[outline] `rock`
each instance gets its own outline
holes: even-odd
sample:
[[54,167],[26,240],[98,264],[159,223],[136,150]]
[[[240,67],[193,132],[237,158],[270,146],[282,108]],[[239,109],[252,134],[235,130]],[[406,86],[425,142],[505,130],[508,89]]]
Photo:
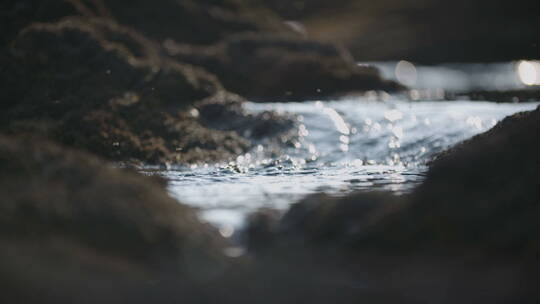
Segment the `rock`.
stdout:
[[253,101],[297,101],[335,98],[351,93],[373,90],[396,91],[404,88],[393,81],[383,80],[375,68],[362,66],[358,66],[346,50],[332,45],[304,39],[272,35],[245,35],[232,36],[221,43],[209,48],[195,48],[170,42],[166,46],[170,54],[181,61],[202,66],[219,77],[227,89],[238,93]]
[[116,161],[141,161],[149,163],[189,162],[220,160],[247,151],[250,145],[248,140],[234,132],[211,130],[202,126],[197,117],[190,114],[191,107],[198,102],[242,102],[241,98],[225,91],[214,76],[196,67],[178,63],[160,55],[158,49],[152,42],[132,30],[105,19],[74,17],[55,23],[35,24],[24,30],[13,44],[13,49],[2,57],[6,65],[2,72],[4,79],[8,79],[0,93],[3,101],[0,126],[3,130],[13,133],[40,133],[61,143],[86,150]]
[[282,143],[289,142],[297,137],[296,119],[293,115],[279,114],[273,111],[265,111],[256,114],[250,113],[243,108],[241,103],[235,102],[215,102],[210,101],[196,104],[196,108],[199,114],[199,120],[202,125],[215,130],[228,131],[233,131],[250,139],[254,143],[268,142],[278,138]]
[[[42,140],[21,140],[0,136],[0,193],[2,200],[0,207],[0,280],[4,287],[0,299],[30,303],[112,303],[124,298],[141,304],[150,299],[170,299],[171,295],[188,296],[196,284],[207,284],[221,275],[227,264],[222,252],[225,244],[216,231],[197,219],[194,210],[181,204],[169,197],[162,182],[124,170],[116,169],[88,154],[62,148]],[[173,278],[177,286],[173,289],[168,282]],[[161,291],[163,295],[156,297]]]
[[71,4],[77,1],[51,0],[7,0],[0,2],[0,48],[4,47],[12,41],[16,37],[20,30],[34,22],[53,22],[67,16],[80,14],[76,7]]
[[[505,119],[489,131],[457,145],[441,155],[431,163],[425,181],[410,194],[398,196],[388,193],[358,193],[342,198],[314,195],[294,205],[280,219],[254,221],[253,229],[268,241],[252,250],[265,263],[273,263],[270,271],[279,272],[305,266],[312,277],[331,277],[335,280],[346,277],[349,283],[362,282],[364,287],[351,293],[351,297],[388,303],[377,291],[384,290],[384,295],[402,296],[399,301],[457,303],[495,302],[503,303],[517,299],[525,303],[535,303],[540,297],[536,287],[539,278],[540,228],[537,217],[540,211],[540,183],[538,177],[539,168],[540,143],[536,130],[540,130],[540,106],[535,111],[519,113]],[[317,282],[312,282],[310,289],[317,289]]]
[[281,33],[287,35],[295,35],[282,22],[277,15],[259,5],[252,5],[251,1],[237,0],[185,0],[181,1],[171,0],[162,0],[150,6],[145,0],[130,1],[128,6],[124,2],[112,0],[103,0],[103,6],[107,8],[105,16],[109,16],[121,23],[129,26],[149,37],[162,42],[168,39],[185,43],[198,45],[203,44],[213,44],[233,34],[245,32],[254,32],[261,33],[268,32]]
[[323,197],[309,198],[292,207],[285,215],[281,223],[283,229],[290,235],[300,235],[305,239],[315,241],[322,240],[339,241],[358,250],[373,248],[384,251],[391,248],[397,252],[428,252],[434,254],[479,252],[489,256],[531,257],[540,253],[539,225],[535,218],[540,210],[540,182],[537,176],[540,171],[540,142],[534,130],[540,130],[540,107],[534,111],[519,113],[506,118],[489,131],[464,142],[439,155],[431,164],[425,181],[410,194],[396,197],[390,194],[365,193],[339,199]]
[[21,29],[34,22],[54,22],[68,16],[83,16],[92,18],[97,17],[116,21],[121,24],[128,26],[159,42],[169,39],[196,44],[209,44],[214,43],[232,34],[243,32],[277,32],[294,35],[282,22],[280,18],[272,12],[258,5],[251,4],[242,0],[223,0],[217,1],[207,0],[189,1],[162,0],[151,5],[144,1],[128,1],[130,2],[103,0],[47,0],[43,1],[27,0],[4,1],[0,6],[0,15],[2,19],[1,39],[2,44],[7,43],[13,39]]
[[322,0],[302,0],[296,1],[274,0],[272,1],[258,1],[273,9],[286,19],[293,20],[303,23],[307,33],[312,38],[328,42],[343,44],[350,49],[354,56],[364,61],[405,60],[422,63],[466,62],[495,62],[525,59],[538,59],[540,34],[535,30],[540,24],[535,12],[538,11],[538,3],[530,0],[519,0],[515,1],[499,0],[490,1],[480,0],[461,0],[457,1],[429,0],[412,1],[386,0],[371,2],[363,1],[341,0],[329,2]]
[[538,175],[540,164],[538,157],[540,153],[540,142],[536,130],[540,130],[540,107],[533,111],[520,113],[507,117],[488,132],[478,135],[452,148],[438,157],[431,165],[425,181],[414,194],[413,198],[417,203],[411,207],[415,219],[424,218],[414,224],[420,229],[416,233],[426,239],[433,239],[454,246],[476,247],[488,251],[495,251],[530,256],[540,253],[539,226],[534,216],[540,211],[540,182]]
[[[242,98],[227,91],[231,90],[257,100],[297,100],[331,98],[351,91],[372,89],[391,90],[400,89],[395,83],[382,80],[376,70],[357,66],[345,50],[331,45],[300,39],[274,28],[271,34],[261,34],[274,27],[263,25],[266,21],[253,16],[236,19],[242,22],[254,22],[254,28],[218,25],[204,28],[226,31],[210,39],[215,45],[205,47],[182,44],[191,52],[176,52],[176,59],[165,56],[159,41],[168,40],[165,45],[179,47],[172,39],[184,39],[182,35],[159,36],[155,30],[163,22],[171,22],[175,19],[146,17],[144,23],[125,14],[115,1],[49,0],[41,5],[26,0],[18,4],[8,2],[2,9],[9,18],[10,37],[14,38],[7,48],[0,48],[0,76],[3,80],[0,95],[3,100],[0,127],[3,132],[39,134],[64,144],[89,151],[111,160],[125,162],[142,162],[150,164],[202,162],[225,160],[247,151],[252,146],[268,139],[283,143],[291,142],[292,119],[269,112],[254,116],[241,109]],[[246,15],[252,6],[231,0],[213,3],[164,1],[155,14],[174,11],[180,14],[194,14],[189,18],[177,18],[177,24],[192,29],[191,21],[205,19],[198,15],[207,12],[220,22],[234,22],[225,11]],[[129,7],[134,10],[143,10],[146,6],[138,2]],[[217,74],[225,83],[226,90],[217,78],[200,67]],[[259,34],[232,34],[232,27],[235,33],[256,30]],[[166,27],[172,30],[177,28],[172,23]],[[181,42],[194,43],[188,37]],[[225,39],[217,44],[214,40]],[[174,10],[177,5],[183,9]],[[138,29],[151,37],[146,37]]]
[[275,240],[278,230],[277,232],[280,216],[280,212],[272,209],[262,209],[250,215],[247,219],[246,230],[244,233],[244,242],[247,249],[252,252],[264,253],[268,248],[272,248],[275,244]]
[[365,232],[371,226],[377,223],[378,220],[391,210],[390,206],[399,204],[399,200],[388,194],[383,192],[374,192],[358,195],[354,195],[344,198],[333,198],[323,194],[318,194],[310,196],[302,200],[291,207],[284,216],[281,222],[281,231],[285,234],[290,234],[306,238],[312,242],[324,244],[347,242],[349,237]]

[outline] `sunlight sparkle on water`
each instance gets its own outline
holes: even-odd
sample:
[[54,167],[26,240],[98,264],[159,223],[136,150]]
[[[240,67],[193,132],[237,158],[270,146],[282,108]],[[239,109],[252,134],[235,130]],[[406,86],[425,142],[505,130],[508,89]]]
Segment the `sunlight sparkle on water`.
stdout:
[[339,101],[292,103],[246,103],[246,110],[254,112],[273,110],[298,114],[299,138],[292,147],[284,147],[278,152],[262,144],[255,146],[251,152],[237,156],[232,162],[169,169],[150,173],[162,175],[169,180],[170,194],[183,202],[198,208],[203,219],[215,225],[223,236],[232,236],[242,224],[245,215],[260,208],[287,209],[289,205],[312,193],[323,192],[336,196],[346,195],[353,191],[387,190],[399,194],[407,193],[422,180],[426,162],[435,154],[460,141],[471,137],[490,128],[502,118],[516,112],[534,109],[539,103],[499,104],[484,102],[456,101],[448,102],[409,102],[397,100],[382,102],[369,101],[365,99],[351,99]]
[[415,66],[415,65],[410,62],[404,60],[400,60],[397,64],[395,68],[395,75],[397,80],[401,83],[407,86],[413,86],[416,84],[417,80],[417,70]]
[[540,61],[528,61],[522,60],[517,65],[517,69],[518,75],[522,83],[529,86],[536,85],[540,85]]
[[338,131],[343,134],[347,135],[351,134],[349,128],[342,117],[335,110],[331,108],[324,108],[324,113],[328,115],[330,117]]

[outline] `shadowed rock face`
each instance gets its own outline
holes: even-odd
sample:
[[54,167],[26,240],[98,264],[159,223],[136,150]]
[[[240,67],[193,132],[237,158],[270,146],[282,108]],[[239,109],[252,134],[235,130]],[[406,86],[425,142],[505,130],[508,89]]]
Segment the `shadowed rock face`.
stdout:
[[192,44],[212,44],[233,34],[244,32],[271,32],[294,35],[282,22],[280,18],[270,11],[258,6],[248,4],[249,1],[239,0],[166,0],[156,1],[151,5],[145,0],[130,1],[127,6],[125,2],[113,0],[103,0],[102,2],[106,8],[106,14],[112,17],[120,23],[128,25],[148,36],[159,41],[170,39]]
[[[25,303],[118,303],[125,300],[131,303],[166,303],[187,301],[191,303],[297,303],[298,299],[307,299],[312,303],[326,303],[332,299],[343,303],[356,303],[359,298],[384,303],[414,303],[396,294],[380,290],[359,290],[353,278],[336,266],[340,265],[338,261],[319,259],[326,256],[315,252],[307,255],[302,251],[292,250],[290,256],[301,259],[291,266],[290,261],[278,256],[272,260],[262,260],[245,257],[234,262],[221,256],[226,243],[195,218],[193,210],[168,197],[161,181],[113,168],[89,155],[56,146],[46,141],[20,140],[0,136],[0,193],[2,200],[0,207],[0,282],[5,289],[0,294],[0,300]],[[272,283],[272,289],[267,288],[269,279]]]
[[[397,294],[408,300],[449,303],[467,303],[484,302],[503,303],[517,299],[525,303],[535,303],[540,297],[536,287],[540,266],[536,258],[540,251],[540,226],[537,219],[540,209],[540,183],[537,176],[540,171],[540,140],[534,130],[540,130],[540,107],[534,111],[515,114],[502,121],[489,131],[464,142],[442,154],[431,164],[425,182],[411,194],[398,196],[387,193],[360,193],[343,198],[331,198],[324,195],[311,196],[292,206],[282,218],[267,212],[254,215],[247,230],[249,247],[265,261],[281,259],[274,267],[276,271],[297,267],[311,258],[327,261],[342,261],[345,272],[366,284],[373,293],[382,288],[388,295]],[[314,251],[322,254],[317,259]],[[385,303],[380,296],[373,297]]]
[[247,35],[232,36],[213,47],[201,48],[195,48],[170,42],[166,46],[170,54],[179,60],[201,66],[217,75],[227,89],[237,92],[250,100],[259,101],[316,100],[334,98],[348,94],[370,90],[398,91],[404,88],[392,81],[384,81],[376,69],[357,65],[350,54],[344,49],[328,44],[298,38],[294,39],[275,35]]
[[116,20],[118,23],[126,25],[157,41],[171,39],[196,44],[208,44],[213,43],[230,35],[241,32],[279,32],[285,34],[294,34],[281,21],[279,17],[270,11],[242,0],[222,0],[218,1],[208,0],[158,0],[151,3],[144,1],[86,0],[47,0],[43,1],[31,0],[5,0],[0,5],[0,13],[2,17],[1,42],[8,43],[23,28],[33,22],[48,22],[57,21],[62,17],[75,15],[89,17],[97,17]]
[[21,132],[41,133],[62,143],[84,149],[113,160],[124,161],[139,160],[151,163],[201,161],[212,159],[221,159],[245,151],[249,146],[247,140],[231,132],[212,131],[201,126],[197,119],[188,113],[189,107],[198,101],[207,100],[222,102],[226,100],[241,102],[240,98],[225,91],[214,76],[196,67],[181,64],[159,55],[158,50],[153,43],[129,29],[104,19],[73,18],[52,24],[35,24],[25,29],[14,42],[9,54],[4,57],[6,65],[2,73],[7,82],[2,92],[3,97],[2,128],[12,133]]
[[477,252],[488,255],[533,257],[540,251],[539,227],[535,217],[540,211],[540,182],[536,177],[540,169],[540,142],[533,130],[540,130],[540,107],[534,111],[516,114],[505,119],[489,131],[464,142],[442,154],[431,163],[425,182],[410,195],[396,197],[389,194],[360,194],[340,199],[315,197],[304,200],[290,210],[281,221],[282,229],[309,239],[321,241],[341,242],[360,250],[371,248],[382,250],[390,249],[398,251],[427,251],[439,254]]
[[[526,255],[537,255],[540,251],[540,227],[534,216],[540,212],[540,181],[537,176],[540,171],[540,137],[537,132],[540,128],[540,107],[534,111],[519,113],[506,118],[489,131],[464,142],[444,153],[432,163],[425,182],[416,192],[414,199],[421,202],[416,208],[410,209],[420,218],[429,218],[420,234],[427,238],[432,237],[446,243],[462,243],[468,246],[478,246],[503,252],[518,253]],[[427,230],[432,223],[431,235]],[[461,212],[456,206],[463,206]]]
[[540,35],[537,30],[540,24],[537,17],[538,2],[531,0],[510,1],[506,0],[460,0],[456,1],[428,0],[413,1],[393,0],[372,1],[364,0],[341,0],[329,2],[322,0],[302,0],[296,1],[275,0],[263,2],[287,19],[298,20],[303,22],[309,35],[317,39],[341,43],[347,46],[358,59],[370,61],[403,59],[426,63],[463,62],[493,62],[532,58],[539,59]]
[[[261,8],[238,1],[160,1],[158,6],[140,1],[120,5],[122,1],[86,0],[50,0],[42,2],[25,0],[3,2],[0,12],[5,16],[5,45],[0,50],[0,67],[2,108],[0,128],[9,133],[38,133],[67,145],[87,150],[111,160],[128,162],[139,161],[149,163],[183,163],[224,160],[249,150],[250,140],[281,136],[294,125],[275,114],[250,115],[237,110],[243,99],[227,91],[236,92],[256,100],[293,100],[322,99],[360,90],[393,90],[401,88],[394,83],[383,81],[374,69],[357,66],[346,51],[331,45],[300,39],[282,27],[280,19]],[[210,122],[205,115],[198,116],[195,110],[213,104],[220,109],[220,123]],[[168,57],[161,45],[176,47],[175,58]],[[194,46],[202,42],[209,46]]]
[[75,7],[67,1],[59,0],[5,0],[0,3],[0,47],[3,47],[13,40],[21,29],[34,22],[49,22],[56,21],[63,17],[72,15],[80,14]]
[[540,130],[540,107],[534,111],[519,113],[506,118],[489,131],[464,142],[443,153],[431,163],[426,179],[411,195],[402,199],[400,207],[359,236],[354,241],[356,247],[361,249],[364,245],[388,247],[408,250],[425,250],[448,254],[458,254],[474,252],[486,257],[499,256],[514,258],[519,257],[531,262],[530,258],[537,256],[540,251],[540,228],[536,216],[540,210],[540,183],[537,177],[540,167],[538,156],[540,152],[540,143],[538,134],[534,130]]
[[200,281],[210,281],[224,269],[226,261],[222,257],[223,243],[213,230],[198,221],[193,210],[180,204],[168,196],[162,181],[111,167],[89,155],[62,148],[45,141],[15,140],[0,135],[0,194],[2,198],[0,217],[0,280],[6,288],[0,295],[0,299],[30,303],[49,303],[71,301],[111,301],[129,298],[137,299],[141,288],[167,290],[164,284],[173,273],[181,289]]

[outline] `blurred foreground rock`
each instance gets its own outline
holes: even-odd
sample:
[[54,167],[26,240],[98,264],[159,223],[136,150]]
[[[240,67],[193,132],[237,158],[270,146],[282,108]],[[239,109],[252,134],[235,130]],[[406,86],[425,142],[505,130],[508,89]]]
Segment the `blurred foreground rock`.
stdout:
[[[222,253],[225,244],[210,227],[200,223],[192,209],[180,204],[168,196],[163,181],[112,167],[87,154],[62,148],[45,141],[21,140],[0,136],[0,248],[0,281],[3,287],[0,296],[3,302],[26,303],[109,303],[130,299],[139,304],[154,298],[151,290],[195,296],[189,290],[199,284],[207,284],[220,275],[227,265]],[[173,288],[167,285],[172,276],[179,286]]]
[[[254,221],[248,231],[251,248],[264,259],[271,260],[281,257],[284,265],[301,263],[301,255],[313,256],[312,252],[317,251],[328,261],[341,261],[346,273],[365,283],[373,291],[383,289],[389,294],[397,294],[418,302],[461,303],[505,303],[515,301],[522,303],[536,303],[540,297],[536,286],[540,279],[540,264],[537,260],[540,250],[540,227],[537,217],[540,211],[540,183],[538,177],[540,170],[540,141],[536,131],[540,129],[540,107],[533,111],[516,114],[503,120],[491,130],[464,142],[442,154],[431,164],[425,182],[411,194],[397,196],[387,193],[362,193],[343,198],[332,198],[321,195],[311,196],[294,205],[281,219],[268,217]],[[259,235],[270,242],[260,246]]]
[[160,42],[169,39],[195,44],[211,44],[233,34],[241,32],[279,32],[289,34],[293,34],[275,13],[258,5],[252,5],[242,0],[184,0],[180,1],[172,0],[160,0],[151,2],[136,0],[128,1],[104,0],[7,0],[0,5],[0,12],[2,16],[2,42],[7,43],[14,38],[21,29],[34,22],[53,22],[67,16],[82,16],[92,18],[98,17],[116,21]]
[[[56,23],[39,23],[26,28],[13,43],[11,49],[2,56],[4,87],[0,94],[3,100],[0,127],[6,132],[12,133],[39,134],[67,145],[83,149],[112,160],[129,162],[138,161],[149,163],[183,163],[222,160],[245,152],[251,147],[250,135],[256,132],[261,119],[251,119],[251,123],[247,123],[248,113],[238,112],[235,117],[220,116],[224,126],[230,120],[236,120],[242,116],[246,122],[241,128],[220,128],[214,122],[214,129],[203,126],[197,107],[208,107],[209,103],[221,107],[238,108],[244,99],[225,90],[214,76],[197,67],[179,63],[160,55],[157,47],[149,40],[127,28],[105,19],[72,17]],[[264,135],[268,137],[277,136],[280,132],[270,133],[270,129]],[[293,126],[289,121],[288,128]]]
[[540,171],[540,141],[535,131],[540,130],[540,107],[533,111],[520,113],[506,118],[490,130],[458,145],[439,155],[431,164],[425,180],[412,194],[397,196],[382,193],[366,194],[339,199],[311,197],[290,209],[281,222],[281,228],[294,234],[300,233],[309,239],[337,241],[361,249],[365,247],[396,249],[400,252],[423,249],[437,254],[457,252],[473,252],[525,258],[537,256],[540,252],[540,226],[535,218],[540,210],[540,180],[536,177]]
[[[360,300],[368,300],[373,303],[417,303],[391,291],[360,288],[356,278],[341,268],[343,260],[330,259],[323,253],[291,249],[286,256],[278,255],[270,260],[250,255],[234,259],[225,257],[229,245],[212,228],[198,221],[192,209],[179,203],[168,196],[161,180],[114,168],[87,154],[63,148],[42,140],[21,140],[0,136],[0,193],[2,197],[0,208],[0,282],[3,286],[0,301],[29,304],[36,303],[176,303],[297,303],[300,299],[314,303],[356,303]],[[298,259],[293,265],[290,258]]]
[[[269,112],[255,115],[244,112],[241,98],[230,90],[256,100],[298,100],[334,96],[356,90],[401,88],[380,78],[375,70],[358,66],[343,48],[300,38],[271,13],[234,0],[160,1],[158,6],[144,1],[70,0],[30,1],[2,1],[0,12],[2,18],[0,58],[0,130],[13,137],[0,136],[0,278],[2,303],[303,303],[482,303],[538,303],[540,231],[537,219],[539,190],[539,152],[540,109],[508,118],[491,130],[464,143],[435,159],[424,184],[411,194],[398,197],[383,193],[359,194],[344,198],[310,197],[295,205],[282,219],[270,210],[252,217],[248,233],[249,253],[233,261],[223,255],[229,245],[195,217],[195,211],[169,198],[162,181],[115,169],[91,155],[60,147],[45,138],[119,162],[178,163],[222,160],[247,151],[257,141],[272,138],[285,143],[294,124],[291,119]],[[391,58],[394,45],[404,55],[401,40],[381,35],[369,43],[362,58]],[[447,42],[431,47],[411,38],[426,54],[445,55],[436,48],[454,43],[450,35]],[[439,26],[438,20],[417,18],[423,27]],[[422,52],[411,57],[428,61],[454,57],[423,57]],[[522,53],[495,54],[483,58],[508,58]],[[372,5],[381,8],[388,0]],[[448,53],[464,59],[450,48]],[[471,30],[473,36],[484,31]],[[388,22],[382,17],[376,24]],[[390,46],[375,42],[388,41]]]
[[[321,99],[364,90],[396,90],[402,88],[392,82],[384,81],[375,69],[358,66],[346,51],[332,45],[305,40],[285,25],[279,17],[264,8],[238,0],[206,1],[182,1],[162,0],[155,4],[142,1],[68,0],[24,1],[3,1],[0,12],[3,17],[0,77],[0,130],[6,133],[47,137],[66,145],[86,150],[111,160],[130,163],[139,162],[150,164],[208,162],[225,160],[246,152],[261,140],[286,143],[294,125],[291,119],[272,113],[253,115],[239,109],[244,99],[231,91],[256,100],[294,100]],[[213,103],[213,120],[204,115]],[[221,108],[219,117],[214,114],[217,108]]]

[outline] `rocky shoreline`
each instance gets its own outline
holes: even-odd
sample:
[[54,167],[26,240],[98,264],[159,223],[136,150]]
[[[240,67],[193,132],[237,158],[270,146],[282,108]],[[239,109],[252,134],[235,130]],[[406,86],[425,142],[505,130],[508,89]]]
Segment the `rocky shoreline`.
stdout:
[[344,47],[305,38],[271,10],[250,0],[161,1],[157,7],[146,1],[68,0],[6,1],[1,4],[0,82],[0,265],[1,301],[8,303],[217,303],[356,303],[364,301],[379,303],[504,303],[515,300],[531,304],[540,298],[535,285],[539,280],[540,227],[536,219],[539,201],[540,109],[506,118],[491,130],[444,152],[432,163],[424,183],[406,197],[382,193],[358,194],[339,199],[319,195],[305,198],[283,215],[267,209],[253,215],[246,230],[246,249],[237,248],[208,225],[199,220],[194,210],[170,198],[165,181],[115,167],[111,164],[182,164],[224,161],[246,152],[256,145],[287,145],[297,134],[295,118],[273,112],[250,114],[241,106],[246,101],[327,99],[355,92],[405,90],[401,85],[382,79],[376,69],[357,65]]

